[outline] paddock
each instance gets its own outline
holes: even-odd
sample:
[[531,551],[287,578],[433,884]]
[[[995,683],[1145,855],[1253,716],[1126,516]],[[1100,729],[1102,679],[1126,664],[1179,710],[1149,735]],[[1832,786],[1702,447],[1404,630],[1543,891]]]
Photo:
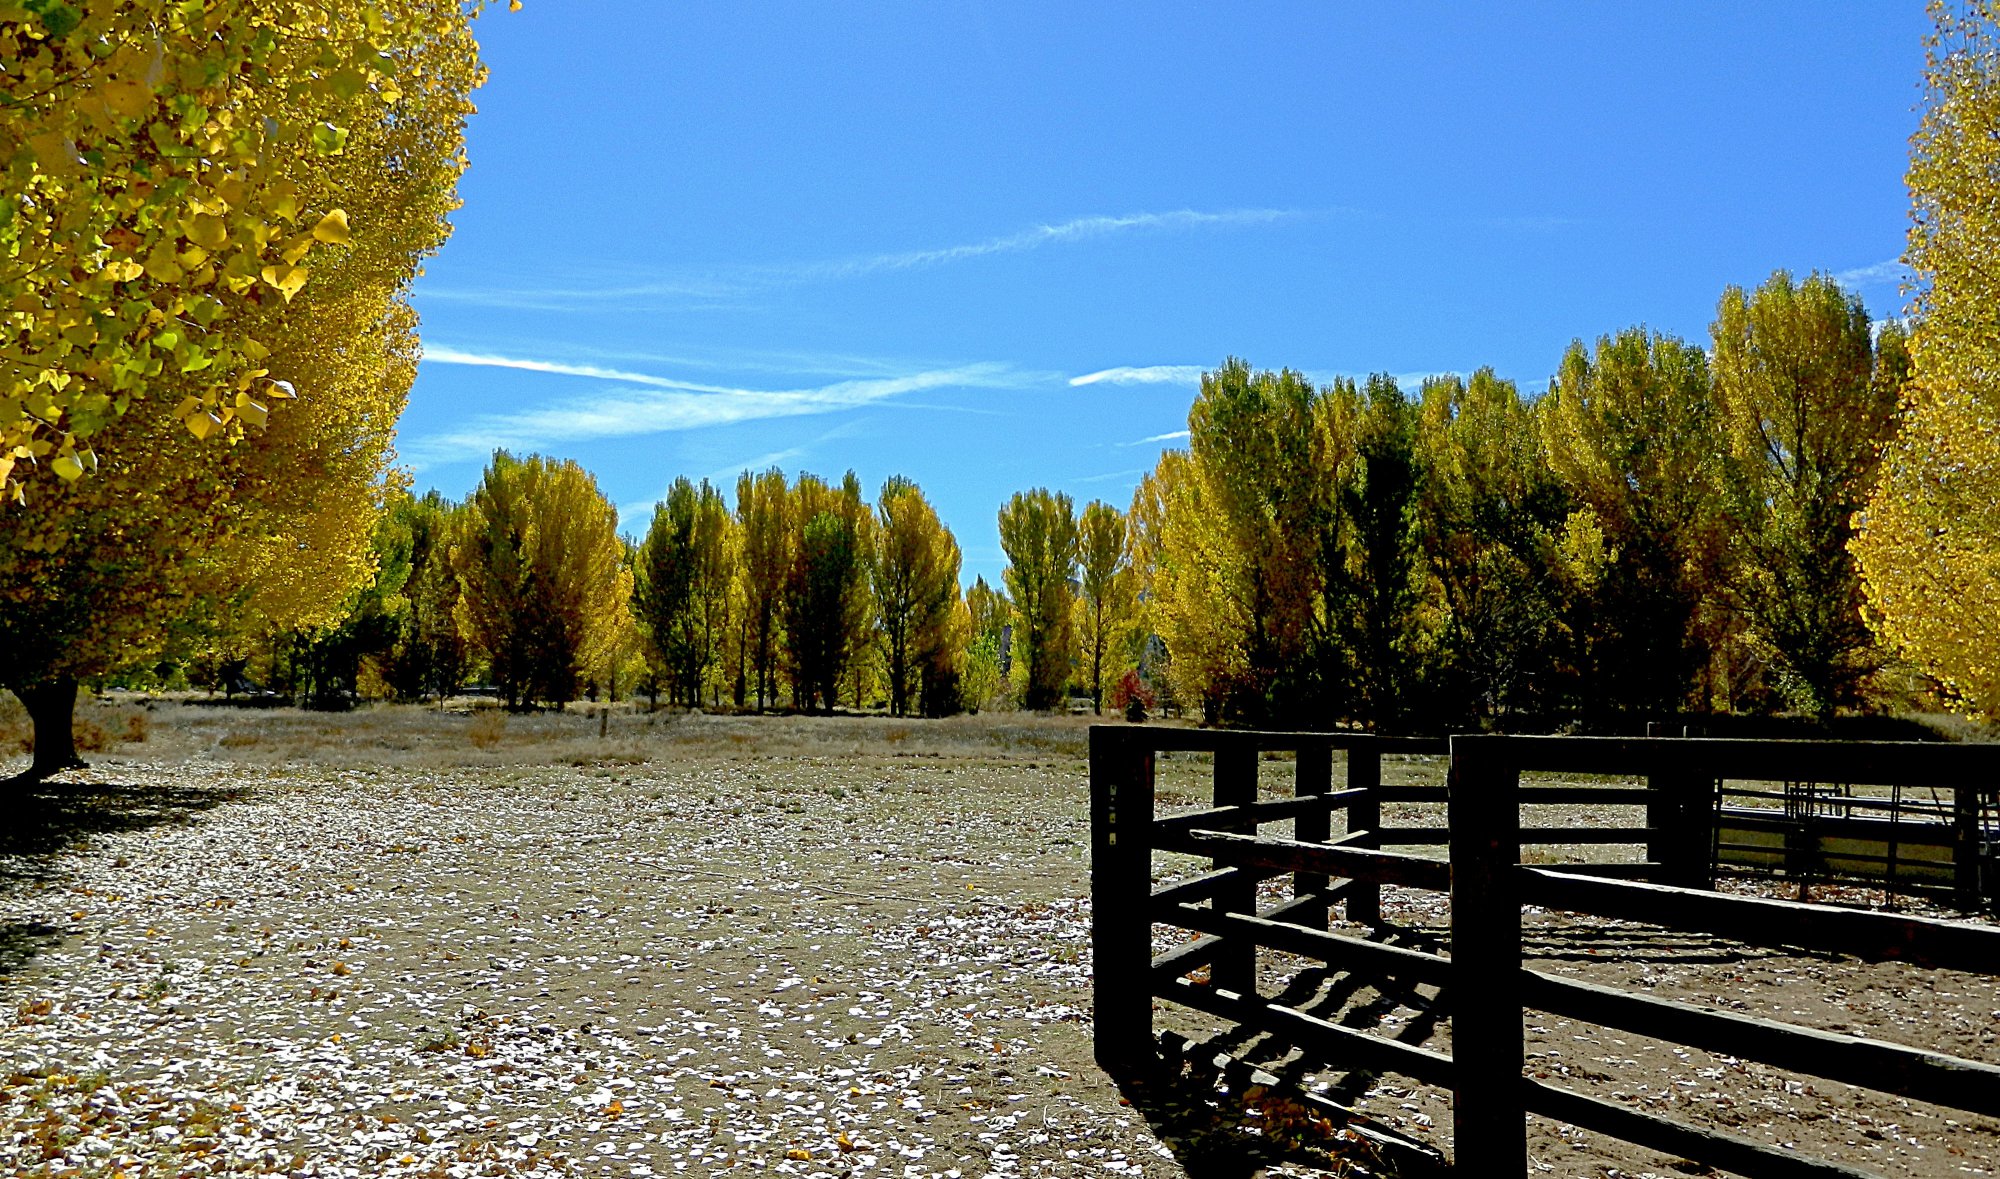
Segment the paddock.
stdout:
[[[1729,740],[1460,737],[1441,742],[1342,734],[1222,733],[1106,726],[1092,730],[1093,895],[1097,1058],[1116,1077],[1202,1076],[1240,1091],[1286,1091],[1321,1124],[1346,1127],[1387,1169],[1415,1173],[1477,1157],[1481,1173],[1546,1173],[1558,1144],[1677,1166],[1763,1176],[1988,1174],[2000,1104],[1995,985],[2000,931],[1937,902],[1988,903],[1984,830],[2000,754],[1994,746]],[[1774,865],[1733,862],[1723,854],[1741,791],[1777,794],[1796,783],[1837,783],[1849,797],[1941,798],[1951,857],[1891,847],[1877,863],[1902,862],[1902,878],[1850,870],[1864,861],[1818,826],[1809,855],[1796,835]],[[1384,1118],[1357,1105],[1383,1091],[1386,1076],[1406,1082],[1412,1118]],[[1666,1085],[1639,1057],[1668,1059]],[[1823,900],[1899,902],[1904,912]],[[1917,836],[1912,816],[1897,816],[1898,835]],[[1777,898],[1802,888],[1822,904]]]

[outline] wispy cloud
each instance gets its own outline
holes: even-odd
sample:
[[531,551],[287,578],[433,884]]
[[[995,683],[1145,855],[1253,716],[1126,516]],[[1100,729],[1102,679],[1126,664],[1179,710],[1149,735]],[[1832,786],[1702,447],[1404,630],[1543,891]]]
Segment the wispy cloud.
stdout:
[[1088,484],[1120,480],[1133,481],[1148,473],[1148,469],[1139,469],[1123,470],[1076,478],[1071,481],[1076,484]]
[[1127,385],[1132,384],[1197,384],[1206,369],[1197,365],[1154,365],[1137,367],[1115,367],[1069,378],[1068,384],[1073,387],[1101,384]]
[[1833,277],[1843,285],[1860,286],[1902,282],[1912,276],[1912,270],[1898,258],[1835,273]]
[[[1111,368],[1068,378],[1068,384],[1073,387],[1107,384],[1118,385],[1153,384],[1197,385],[1208,368],[1196,365],[1154,365]],[[1339,379],[1365,381],[1370,374],[1328,369],[1307,369],[1303,375],[1317,384],[1327,384]],[[1425,380],[1455,370],[1423,370],[1388,374],[1407,392],[1414,392]],[[1144,441],[1158,441],[1172,439],[1173,435]]]
[[503,368],[606,382],[617,386],[606,393],[578,397],[510,413],[481,415],[459,428],[412,440],[403,452],[417,470],[448,462],[482,458],[493,450],[539,448],[555,443],[651,435],[776,418],[831,413],[877,404],[905,394],[945,388],[1016,388],[1039,379],[1001,363],[982,363],[904,373],[890,377],[844,380],[812,387],[770,390],[691,382],[607,367],[465,352],[433,345],[425,355],[432,362]]
[[527,310],[569,310],[618,305],[650,306],[665,302],[680,306],[728,306],[762,290],[857,278],[887,272],[918,270],[997,255],[1017,253],[1133,233],[1220,229],[1265,225],[1305,215],[1296,209],[1253,208],[1212,211],[1188,209],[1077,217],[968,243],[789,264],[725,266],[706,273],[674,273],[637,281],[555,285],[538,288],[466,288],[419,286],[419,298]]
[[[788,377],[851,378],[895,375],[915,367],[946,367],[948,362],[905,357],[889,358],[840,352],[790,349],[766,346],[720,347],[677,345],[667,350],[596,347],[559,334],[546,343],[513,343],[513,349],[553,353],[563,360],[543,362],[659,370],[770,374]],[[447,363],[479,363],[512,358],[492,356],[487,349],[431,346],[429,358]]]
[[1135,231],[1163,231],[1268,224],[1300,215],[1294,210],[1261,208],[1205,212],[1185,209],[1167,212],[1146,212],[1114,216],[1088,216],[1052,224],[1046,224],[978,242],[933,249],[887,253],[850,259],[817,263],[791,269],[779,268],[778,273],[789,273],[801,279],[851,278],[882,271],[921,268],[998,254],[1023,252],[1047,246],[1088,240]]
[[1121,447],[1134,447],[1185,440],[1190,438],[1190,430],[1180,430],[1158,434],[1135,440],[1116,444]]
[[462,366],[488,367],[580,377],[682,391],[719,393],[734,392],[729,387],[687,382],[626,370],[594,365],[467,352],[445,345],[425,345],[422,359],[432,363]]

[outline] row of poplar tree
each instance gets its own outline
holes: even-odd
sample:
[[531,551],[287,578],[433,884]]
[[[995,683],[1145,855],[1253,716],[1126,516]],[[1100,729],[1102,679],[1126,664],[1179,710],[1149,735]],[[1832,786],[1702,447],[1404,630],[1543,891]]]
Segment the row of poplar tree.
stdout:
[[774,470],[740,476],[732,503],[709,482],[675,481],[637,544],[620,538],[615,510],[574,462],[498,455],[467,502],[402,498],[376,532],[380,574],[339,627],[301,633],[292,663],[315,683],[415,697],[446,694],[479,673],[513,705],[642,692],[683,705],[830,709],[836,704],[934,716],[1006,701],[1041,710],[1074,693],[1097,701],[1130,671],[1144,688],[1212,721],[1437,729],[1494,724],[1614,727],[1677,713],[1792,710],[1822,717],[1880,694],[1889,650],[1876,638],[1852,541],[1896,427],[1909,361],[1901,327],[1876,323],[1833,279],[1776,274],[1758,290],[1724,293],[1706,347],[1636,328],[1570,348],[1547,391],[1533,398],[1489,370],[1403,389],[1387,376],[1325,384],[1232,360],[1204,376],[1184,449],[1166,451],[1125,512],[1039,488],[1015,495],[999,511],[1004,587],[960,586],[960,546],[913,482],[893,477],[870,503],[852,472],[837,484]]
[[[1134,637],[1124,515],[1104,503],[1091,503],[1078,518],[1068,497],[1040,489],[1015,496],[999,515],[1011,594],[978,581],[961,593],[959,544],[913,481],[892,477],[870,503],[852,471],[836,484],[803,472],[793,481],[776,468],[739,477],[733,507],[709,481],[675,480],[637,543],[619,536],[617,511],[574,461],[501,453],[465,502],[403,495],[390,505],[374,535],[378,572],[339,624],[275,633],[256,662],[240,656],[209,672],[227,685],[247,669],[310,701],[340,702],[355,692],[413,699],[448,696],[475,679],[490,683],[512,708],[638,694],[684,706],[831,710],[837,705],[936,716],[1012,700],[1045,709],[1078,679],[1101,699],[1105,677],[1128,661]],[[1084,663],[1070,658],[1075,635],[1083,635]]]
[[1895,428],[1909,360],[1901,327],[1871,323],[1859,301],[1823,275],[1797,282],[1780,272],[1753,293],[1731,288],[1722,297],[1707,346],[1636,328],[1570,347],[1547,391],[1533,398],[1489,371],[1426,380],[1411,398],[1385,375],[1317,387],[1293,371],[1259,372],[1236,360],[1206,377],[1191,415],[1189,449],[1166,454],[1135,497],[1133,550],[1150,626],[1164,641],[1175,693],[1215,717],[1249,723],[1355,719],[1384,729],[1579,723],[1598,729],[1691,712],[1795,710],[1823,717],[1877,692],[1887,653],[1869,624],[1863,579],[1851,544]]

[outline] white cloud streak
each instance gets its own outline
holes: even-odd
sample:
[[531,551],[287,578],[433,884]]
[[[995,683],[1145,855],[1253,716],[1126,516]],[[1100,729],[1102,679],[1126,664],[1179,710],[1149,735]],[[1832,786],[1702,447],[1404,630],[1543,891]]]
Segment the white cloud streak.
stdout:
[[1835,273],[1834,277],[1840,284],[1854,286],[1901,282],[1912,276],[1912,270],[1898,258]]
[[727,306],[761,290],[857,278],[878,273],[917,270],[996,255],[1028,252],[1052,245],[1070,244],[1137,232],[1169,232],[1263,225],[1302,216],[1298,210],[1255,208],[1215,211],[1181,210],[1078,217],[965,244],[792,264],[725,267],[708,274],[667,275],[657,280],[583,287],[529,289],[418,287],[418,298],[526,310],[569,310],[622,304],[650,307],[664,301],[691,307]]
[[1089,484],[1122,480],[1136,482],[1138,478],[1148,473],[1147,469],[1131,469],[1075,478],[1071,482],[1078,484]]
[[483,415],[456,429],[413,440],[403,452],[417,470],[450,462],[480,459],[495,449],[539,449],[554,443],[643,436],[778,418],[841,412],[884,402],[905,394],[952,387],[1017,388],[1032,379],[1004,364],[984,363],[906,373],[890,377],[844,380],[808,388],[764,390],[683,381],[606,367],[464,352],[435,345],[425,352],[430,362],[509,369],[608,382],[616,389],[510,413]]
[[1135,231],[1163,231],[1267,224],[1298,215],[1294,211],[1275,209],[1245,209],[1210,212],[1190,210],[1139,213],[1116,216],[1088,216],[1054,224],[1038,225],[1025,230],[979,242],[936,249],[888,253],[860,258],[811,264],[788,272],[801,279],[850,278],[882,271],[921,268],[999,254],[1024,252],[1050,245],[1082,241]]
[[1190,438],[1190,430],[1179,430],[1153,435],[1140,439],[1117,444],[1123,447],[1135,447],[1186,440]]
[[1126,385],[1135,384],[1197,384],[1206,369],[1201,365],[1154,365],[1150,366],[1110,368],[1069,378],[1068,384],[1074,388],[1098,384]]

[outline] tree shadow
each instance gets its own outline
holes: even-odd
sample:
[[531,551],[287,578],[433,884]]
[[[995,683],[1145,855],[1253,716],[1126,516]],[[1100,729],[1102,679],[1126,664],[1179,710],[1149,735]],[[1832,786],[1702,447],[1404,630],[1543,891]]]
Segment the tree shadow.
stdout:
[[[245,788],[167,786],[136,782],[66,781],[58,778],[27,785],[8,784],[9,815],[0,828],[0,896],[53,884],[68,876],[63,856],[85,848],[92,837],[189,822],[199,814],[247,795]],[[0,978],[16,974],[42,952],[59,943],[67,933],[58,926],[35,920],[0,923]]]

